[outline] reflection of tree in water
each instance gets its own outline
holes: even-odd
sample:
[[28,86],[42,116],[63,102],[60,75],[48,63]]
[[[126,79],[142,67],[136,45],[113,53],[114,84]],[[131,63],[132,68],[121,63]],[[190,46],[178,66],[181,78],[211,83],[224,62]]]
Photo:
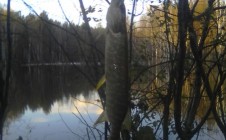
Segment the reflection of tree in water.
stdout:
[[[155,77],[157,78],[153,79],[151,74],[154,74],[150,72],[151,73],[146,73],[140,76],[140,79],[136,80],[139,82],[134,82],[134,83],[131,88],[132,90],[132,98],[135,103],[136,101],[137,107],[140,109],[133,109],[138,111],[134,111],[135,120],[137,116],[135,115],[139,115],[139,119],[142,118],[146,119],[147,118],[152,118],[149,120],[147,119],[147,122],[151,122],[150,123],[155,129],[155,131],[161,130],[162,127],[157,125],[161,124],[162,119],[164,115],[163,112],[164,108],[164,96],[166,95],[167,89],[167,80],[165,79],[168,79],[167,74],[166,76],[162,78],[161,75]],[[194,77],[189,78],[185,82],[184,87],[183,85],[182,102],[182,110],[183,118],[182,122],[185,122],[185,117],[190,105],[189,102],[193,96],[191,93],[193,89],[193,80],[190,79]],[[208,97],[203,93],[201,100],[198,107],[193,126],[194,127],[200,122],[204,115],[207,111],[210,105],[210,102]],[[219,132],[221,131],[220,130],[212,114],[211,114],[205,123],[201,130],[204,131],[209,131],[216,136],[218,131]],[[174,105],[171,101],[170,107],[169,122],[170,128],[169,126],[170,131],[174,132],[175,126],[174,116],[173,115]],[[226,98],[224,98],[222,104],[223,102],[223,106],[226,106]],[[222,92],[225,92],[224,87],[222,87]],[[146,115],[148,111],[149,115]],[[156,71],[159,73],[161,72]],[[218,109],[219,111],[219,106]],[[204,134],[207,132],[203,133]]]
[[33,67],[27,68],[29,67],[18,68],[13,72],[12,81],[12,86],[9,91],[11,91],[9,96],[10,100],[9,107],[8,118],[16,118],[20,115],[23,114],[26,109],[29,108],[33,111],[42,108],[45,113],[49,113],[51,110],[51,105],[56,101],[58,101],[64,98],[68,100],[70,96],[77,96],[81,94],[87,99],[89,92],[92,88],[86,79],[78,72],[72,67],[68,66],[64,67],[56,66],[44,66],[42,67]]

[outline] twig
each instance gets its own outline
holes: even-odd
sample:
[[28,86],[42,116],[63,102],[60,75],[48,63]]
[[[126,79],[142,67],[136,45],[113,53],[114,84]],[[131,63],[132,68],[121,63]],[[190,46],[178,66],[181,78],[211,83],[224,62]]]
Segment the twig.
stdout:
[[[94,138],[96,140],[96,137],[93,131],[92,131],[92,129],[99,130],[93,127],[90,126],[86,121],[76,106],[75,106],[75,103],[74,106],[78,113],[78,112],[81,118],[80,120],[82,119],[83,120],[83,122],[90,130],[94,137]],[[73,113],[75,115],[75,113]],[[91,129],[91,128],[93,128]]]
[[61,119],[70,132],[84,140],[85,139],[73,131],[71,129],[64,120],[59,111],[59,107],[58,109],[58,113]]
[[87,134],[88,138],[88,140],[90,140],[89,131],[88,133],[88,128],[86,127]]
[[83,101],[75,97],[71,97],[74,98],[76,100],[80,101],[79,102],[91,104],[97,106],[102,109],[103,109],[100,105],[93,103],[89,101]]

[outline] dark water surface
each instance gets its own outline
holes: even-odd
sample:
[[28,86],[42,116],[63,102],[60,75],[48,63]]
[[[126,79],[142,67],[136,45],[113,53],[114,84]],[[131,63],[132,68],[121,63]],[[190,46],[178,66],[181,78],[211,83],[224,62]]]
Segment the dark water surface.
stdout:
[[92,128],[94,122],[102,111],[102,109],[95,104],[100,104],[96,101],[98,98],[97,94],[93,89],[93,88],[89,83],[76,69],[71,66],[44,66],[40,67],[24,67],[14,70],[12,76],[9,100],[10,99],[3,131],[3,140],[24,140],[67,140],[100,139],[103,134],[97,129],[103,130],[100,126],[96,128]]
[[[37,66],[16,68],[12,73],[11,83],[8,108],[3,130],[3,140],[90,140],[103,140],[104,138],[103,132],[104,128],[104,125],[98,125],[97,128],[92,127],[102,110],[98,101],[99,97],[94,89],[83,75],[77,71],[74,67],[69,65],[67,66]],[[199,134],[198,134],[192,139],[195,140],[197,135],[199,140],[225,140],[222,134],[214,120],[209,119],[202,128]],[[162,137],[161,125],[156,135],[157,140]],[[177,136],[170,132],[170,139],[174,140]],[[158,115],[151,121],[161,120]],[[160,114],[163,112],[157,110],[155,114]],[[200,114],[204,114],[201,111]],[[171,131],[171,126],[169,126]]]

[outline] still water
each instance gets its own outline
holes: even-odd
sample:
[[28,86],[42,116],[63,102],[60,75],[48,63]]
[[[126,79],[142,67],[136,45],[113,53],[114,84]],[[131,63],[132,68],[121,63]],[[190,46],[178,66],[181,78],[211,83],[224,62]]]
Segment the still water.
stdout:
[[73,140],[102,139],[103,135],[103,129],[101,125],[93,129],[93,125],[98,116],[102,112],[97,94],[87,80],[77,71],[73,67],[69,66],[62,67],[58,66],[52,67],[46,66],[44,67],[25,67],[19,68],[13,72],[12,76],[10,92],[10,100],[8,108],[7,115],[4,125],[3,134],[3,140],[60,140],[64,139],[69,140]]
[[[3,140],[82,140],[104,140],[104,125],[98,125],[97,127],[93,127],[94,122],[103,111],[100,104],[98,96],[94,89],[83,75],[76,70],[73,66],[34,66],[30,67],[22,67],[15,69],[12,73],[11,83],[8,108],[3,130]],[[214,120],[209,119],[198,134],[192,138],[195,140],[198,135],[198,140],[224,140],[222,133],[217,126]],[[159,129],[156,135],[157,140],[162,138],[162,130],[157,128],[157,126],[151,126],[155,130]],[[173,140],[178,137],[171,132],[169,138]],[[160,115],[156,115],[155,119],[151,120],[151,122],[155,122],[156,120],[160,120]],[[156,110],[156,114],[161,114],[161,111]]]

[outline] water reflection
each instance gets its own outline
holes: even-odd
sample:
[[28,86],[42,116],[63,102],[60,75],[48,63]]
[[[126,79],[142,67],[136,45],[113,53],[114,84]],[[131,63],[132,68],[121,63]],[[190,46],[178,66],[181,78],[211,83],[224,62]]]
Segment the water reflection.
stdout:
[[97,117],[103,110],[97,105],[88,102],[99,104],[94,100],[98,99],[97,94],[92,90],[93,88],[83,76],[72,67],[67,66],[63,67],[56,66],[56,67],[51,66],[51,67],[46,66],[44,67],[25,67],[16,69],[12,75],[12,82],[10,90],[10,99],[8,107],[7,116],[4,126],[3,140],[14,140],[23,138],[23,140],[37,139],[43,140],[82,139],[88,139],[88,137],[96,137],[100,138],[103,134],[97,130],[102,128],[93,129],[88,126],[92,126]]
[[[164,114],[163,108],[164,110],[164,101],[165,101],[163,97],[167,94],[168,82],[163,78],[157,78],[153,80],[153,78],[147,74],[143,74],[141,79],[136,81],[132,86],[132,94],[135,104],[137,104],[137,108],[134,109],[134,116],[138,118],[137,121],[141,118],[146,118],[142,122],[142,126],[148,125],[152,127],[156,135],[155,135],[157,139],[162,139],[163,135],[163,129],[162,125]],[[213,139],[221,140],[225,139],[215,120],[211,114],[202,127],[200,131],[196,133],[192,140],[198,139],[201,140],[215,140]],[[185,84],[183,88],[182,101],[182,116],[181,118],[182,124],[185,122],[186,116],[190,106],[189,102],[193,96],[191,93],[192,91],[191,85],[193,81],[185,81]],[[203,96],[198,107],[194,122],[193,127],[196,127],[200,122],[203,117],[206,113],[209,108],[210,102],[208,96]],[[172,101],[169,107],[169,126],[168,124],[169,131],[169,139],[177,139],[178,136],[175,129],[174,112],[174,105]],[[226,97],[222,101],[222,106],[226,106]],[[225,86],[222,87],[222,92],[225,93]],[[210,84],[213,84],[212,80]],[[149,110],[154,110],[150,112]],[[148,112],[148,115],[145,113]]]
[[[102,112],[99,102],[97,102],[98,97],[92,86],[89,83],[73,66],[44,66],[38,67],[35,66],[31,67],[24,67],[15,69],[12,74],[10,92],[10,96],[6,121],[5,119],[3,140],[14,140],[18,139],[29,140],[60,140],[64,139],[71,140],[103,139],[104,125],[98,125],[97,129],[92,127],[99,114]],[[192,138],[194,139],[198,138],[201,139],[225,139],[215,122],[216,121],[210,117],[206,122],[199,133]],[[156,134],[156,138],[158,139],[162,138],[162,128],[157,126],[161,120],[163,109],[160,104],[150,115],[154,113],[156,114],[151,121],[149,120],[146,122],[151,122],[151,125],[154,130],[159,130]],[[198,110],[196,121],[198,122],[208,108],[209,102],[203,98]],[[151,92],[150,104],[149,108],[155,105],[159,98],[154,90],[146,90]],[[178,137],[174,133],[174,123],[173,116],[170,116],[170,139],[175,139]],[[188,105],[189,96],[185,93],[182,104],[185,109]],[[140,90],[147,86],[144,84],[133,84],[133,90]],[[161,86],[161,83],[157,81],[155,84]],[[171,105],[171,111],[173,110],[173,106]],[[143,125],[147,125],[145,120]]]

